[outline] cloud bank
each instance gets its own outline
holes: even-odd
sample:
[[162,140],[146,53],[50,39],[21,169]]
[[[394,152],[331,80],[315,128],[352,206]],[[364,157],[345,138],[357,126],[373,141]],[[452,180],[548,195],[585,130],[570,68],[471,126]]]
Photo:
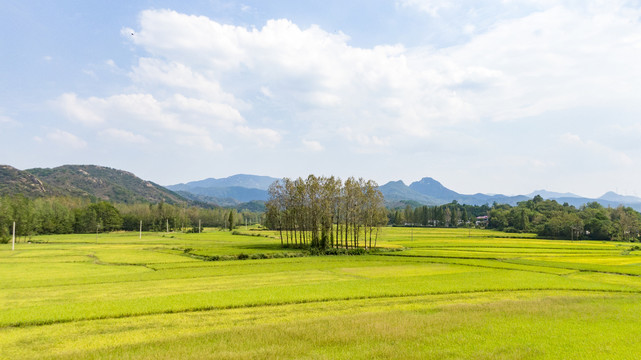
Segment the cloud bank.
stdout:
[[[315,24],[304,29],[288,19],[272,19],[256,28],[222,23],[203,16],[189,15],[170,10],[147,10],[140,13],[138,26],[122,29],[121,34],[134,48],[138,58],[127,74],[130,82],[123,92],[102,97],[65,93],[55,100],[57,108],[71,120],[108,137],[139,145],[159,141],[216,152],[239,144],[285,152],[298,147],[315,154],[344,148],[355,155],[415,151],[418,147],[446,155],[449,145],[465,139],[472,152],[493,151],[482,131],[472,135],[469,130],[522,122],[532,126],[531,119],[578,108],[638,108],[641,83],[641,68],[636,63],[641,57],[641,12],[637,3],[622,1],[485,1],[469,3],[423,0],[397,0],[398,9],[422,13],[427,18],[447,18],[457,14],[463,19],[459,31],[464,40],[446,47],[428,43],[410,47],[397,43],[366,47],[353,46],[350,36],[340,31],[330,32]],[[582,132],[578,146],[608,154],[609,159],[627,166],[638,163],[636,155],[625,155],[615,142]],[[552,171],[565,163],[551,158],[552,154],[542,149],[535,155],[518,154],[526,164],[544,164]],[[630,119],[623,117],[603,126],[614,135],[634,125]],[[548,139],[561,139],[566,146],[572,137],[566,128]],[[450,153],[454,161],[466,162],[456,151]],[[480,15],[491,8],[490,23]],[[554,127],[542,119],[540,126]],[[492,156],[499,157],[500,148]]]

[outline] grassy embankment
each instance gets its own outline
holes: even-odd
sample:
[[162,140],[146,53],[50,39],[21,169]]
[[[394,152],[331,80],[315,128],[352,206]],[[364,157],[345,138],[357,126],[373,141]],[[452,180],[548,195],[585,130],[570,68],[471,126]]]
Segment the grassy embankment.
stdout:
[[[632,244],[541,240],[528,235],[510,239],[506,234],[492,231],[388,228],[378,245],[406,250],[361,256],[296,257],[298,250],[280,248],[280,242],[274,238],[233,235],[228,232],[209,231],[202,234],[176,234],[126,233],[92,235],[43,236],[17,245],[14,252],[5,244],[0,249],[0,358],[285,358],[577,358],[635,358],[641,348],[634,331],[641,327],[641,257]],[[249,260],[203,261],[214,258],[234,258],[245,253]],[[270,259],[250,259],[254,257],[275,257]]]

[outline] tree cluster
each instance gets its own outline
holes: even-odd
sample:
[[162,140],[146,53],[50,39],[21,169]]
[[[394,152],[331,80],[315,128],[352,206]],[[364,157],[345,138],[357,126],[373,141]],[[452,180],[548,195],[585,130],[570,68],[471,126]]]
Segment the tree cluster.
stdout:
[[395,226],[403,226],[407,225],[416,226],[445,227],[453,227],[466,226],[472,222],[477,216],[486,215],[491,208],[487,205],[479,206],[459,204],[455,200],[453,203],[437,206],[421,206],[413,207],[409,205],[404,208],[390,209],[388,212],[389,224]]
[[118,211],[112,204],[105,202],[91,203],[85,199],[62,197],[40,198],[30,199],[20,195],[0,197],[0,241],[7,241],[11,235],[13,223],[16,222],[16,235],[20,237],[41,234],[56,234],[83,233],[101,231],[113,231],[121,228],[122,218]]
[[317,177],[310,174],[307,179],[300,178],[293,180],[287,178],[274,182],[269,189],[269,200],[266,205],[267,226],[280,232],[281,245],[324,249],[329,247],[338,248],[356,248],[361,246],[361,240],[364,247],[371,248],[373,238],[375,247],[380,226],[385,225],[387,220],[382,194],[378,189],[378,185],[371,180],[348,178],[343,184],[340,179],[333,177]]
[[194,206],[188,206],[184,204],[178,205],[174,205],[161,202],[157,204],[148,204],[142,203],[130,205],[128,204],[116,204],[116,208],[122,213],[123,221],[122,230],[133,231],[138,230],[140,225],[140,221],[142,221],[144,231],[186,231],[197,231],[199,224],[203,227],[219,227],[228,229],[232,229],[246,220],[250,224],[260,223],[261,219],[261,214],[247,211],[238,212],[234,209],[222,208],[205,208]]
[[571,239],[612,240],[627,241],[639,241],[641,232],[641,214],[629,207],[606,208],[596,202],[592,202],[578,208],[567,204],[562,205],[553,200],[543,200],[538,194],[533,199],[519,203],[516,207],[505,205],[495,205],[489,213],[488,228],[511,232],[532,232],[542,236],[554,238]]
[[142,222],[144,231],[193,231],[199,224],[203,227],[220,227],[233,229],[236,225],[246,222],[252,224],[261,222],[261,214],[245,211],[238,213],[233,209],[217,208],[209,209],[191,206],[161,203],[155,204],[114,204],[107,202],[92,202],[87,199],[64,197],[56,197],[31,199],[20,195],[0,197],[0,242],[8,242],[12,233],[13,222],[16,222],[16,236],[23,237],[45,234],[93,233],[119,230],[138,231]]

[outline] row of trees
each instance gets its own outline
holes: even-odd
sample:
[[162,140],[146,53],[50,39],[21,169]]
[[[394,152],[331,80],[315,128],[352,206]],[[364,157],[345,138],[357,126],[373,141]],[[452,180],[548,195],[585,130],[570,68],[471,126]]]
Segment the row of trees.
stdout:
[[143,223],[143,230],[148,231],[166,231],[168,227],[170,231],[191,231],[198,228],[199,225],[203,227],[218,227],[231,229],[240,224],[248,223],[251,224],[260,223],[262,219],[260,213],[246,211],[238,212],[234,209],[220,208],[205,208],[193,206],[179,205],[173,205],[161,202],[157,204],[115,204],[116,207],[122,215],[123,219],[123,223],[122,230],[138,230],[141,220]]
[[29,236],[39,234],[60,234],[90,232],[96,232],[98,224],[102,231],[109,231],[119,229],[122,224],[122,218],[114,206],[108,203],[90,203],[86,200],[75,198],[44,198],[30,199],[20,195],[8,197],[0,197],[0,241],[6,241],[11,236],[12,224],[16,222],[16,236]]
[[596,202],[592,202],[578,208],[567,204],[562,205],[552,200],[544,200],[538,195],[531,200],[520,202],[515,208],[508,205],[495,205],[489,212],[488,228],[511,232],[532,232],[542,236],[555,238],[632,241],[640,241],[641,231],[641,214],[630,207],[619,206],[615,208],[605,207]]
[[340,179],[333,177],[317,177],[310,174],[307,179],[299,178],[295,180],[285,178],[272,184],[269,189],[269,200],[266,205],[266,225],[270,228],[280,231],[281,244],[289,246],[308,246],[321,249],[330,247],[355,248],[361,246],[361,239],[365,248],[372,247],[372,238],[375,246],[379,228],[387,223],[386,211],[383,200],[383,196],[375,182],[371,180],[348,178],[343,184]]
[[246,222],[252,224],[261,222],[261,214],[244,211],[239,213],[232,209],[216,208],[210,209],[162,203],[156,204],[112,204],[108,202],[100,202],[92,203],[87,199],[63,197],[29,199],[21,195],[0,197],[0,241],[7,241],[11,236],[13,222],[16,222],[16,235],[21,237],[44,234],[92,233],[119,230],[137,231],[142,221],[144,231],[193,231],[197,226],[230,228]]
[[507,232],[524,232],[535,233],[543,237],[562,239],[612,240],[625,241],[641,241],[641,214],[630,207],[619,206],[615,208],[605,207],[596,202],[592,202],[577,208],[566,203],[560,204],[553,200],[546,200],[537,195],[533,199],[521,202],[516,206],[500,204],[477,206],[459,204],[455,202],[438,206],[421,206],[388,210],[389,225],[398,226],[468,227],[476,224],[476,218],[487,214],[488,220],[481,222],[481,226]]
[[413,208],[408,204],[405,208],[390,209],[388,212],[389,224],[395,226],[403,226],[407,225],[418,226],[447,227],[451,227],[466,226],[475,220],[476,216],[486,215],[491,208],[487,205],[479,206],[459,204],[455,200],[453,203],[437,206],[420,206]]

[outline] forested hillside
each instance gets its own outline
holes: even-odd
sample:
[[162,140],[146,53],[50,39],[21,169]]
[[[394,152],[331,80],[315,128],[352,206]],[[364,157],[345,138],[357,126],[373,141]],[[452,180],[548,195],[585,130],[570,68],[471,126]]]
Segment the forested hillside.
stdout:
[[31,174],[55,190],[58,194],[66,196],[93,198],[100,200],[122,203],[150,202],[155,203],[162,201],[169,203],[178,203],[186,201],[183,197],[152,182],[143,180],[129,172],[95,165],[66,165],[50,169],[46,168],[29,169],[24,172]]

